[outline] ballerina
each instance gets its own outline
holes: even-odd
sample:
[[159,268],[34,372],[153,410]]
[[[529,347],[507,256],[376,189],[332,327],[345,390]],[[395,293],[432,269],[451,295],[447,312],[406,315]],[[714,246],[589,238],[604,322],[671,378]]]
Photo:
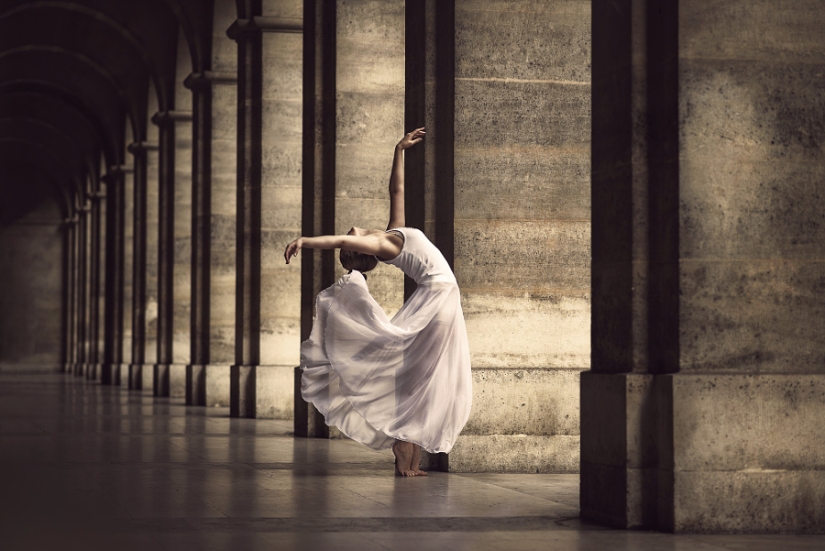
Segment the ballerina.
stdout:
[[[386,231],[354,227],[345,235],[309,237],[300,237],[287,245],[284,254],[287,264],[302,249],[340,249],[339,260],[348,273],[317,296],[314,322],[310,337],[301,345],[302,396],[324,415],[326,422],[351,438],[377,450],[391,448],[395,457],[395,471],[397,476],[425,476],[426,472],[419,468],[421,447],[431,453],[449,452],[469,417],[472,395],[469,349],[457,282],[445,258],[420,230],[405,227],[404,184],[404,150],[420,142],[426,135],[423,127],[404,135],[395,148],[390,180],[390,218]],[[417,282],[417,288],[391,321],[367,290],[365,273],[375,268],[379,260],[397,267]]]

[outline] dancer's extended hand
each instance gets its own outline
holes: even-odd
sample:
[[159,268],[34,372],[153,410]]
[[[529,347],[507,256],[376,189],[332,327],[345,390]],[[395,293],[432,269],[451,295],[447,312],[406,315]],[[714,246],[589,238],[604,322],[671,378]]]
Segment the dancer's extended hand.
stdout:
[[424,138],[426,133],[424,127],[415,129],[415,130],[405,135],[400,141],[397,145],[397,148],[402,149],[406,149],[420,142]]
[[298,253],[302,247],[302,242],[303,238],[302,237],[293,241],[286,246],[284,254],[286,264],[290,264],[290,258],[297,256]]

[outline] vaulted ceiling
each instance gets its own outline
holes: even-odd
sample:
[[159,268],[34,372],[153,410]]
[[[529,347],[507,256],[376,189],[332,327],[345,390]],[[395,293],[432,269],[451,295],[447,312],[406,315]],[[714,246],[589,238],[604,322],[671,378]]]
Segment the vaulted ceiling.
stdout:
[[88,175],[97,172],[102,163],[109,167],[125,163],[127,141],[144,141],[151,114],[147,110],[150,92],[156,94],[159,111],[174,109],[178,36],[186,41],[194,72],[209,70],[213,0],[64,0],[58,1],[0,0],[0,202],[3,206],[1,225],[9,222],[9,217],[19,216],[31,199],[26,190],[29,182],[48,180],[48,188],[67,216],[75,205],[85,200]]

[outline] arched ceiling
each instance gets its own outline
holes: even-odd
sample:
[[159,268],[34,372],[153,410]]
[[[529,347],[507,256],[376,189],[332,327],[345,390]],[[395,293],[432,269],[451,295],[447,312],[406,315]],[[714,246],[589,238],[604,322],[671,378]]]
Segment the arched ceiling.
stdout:
[[10,213],[9,199],[18,195],[2,188],[23,185],[20,178],[36,167],[39,181],[51,177],[56,200],[69,214],[78,194],[83,194],[88,167],[100,165],[101,155],[107,167],[126,162],[124,136],[127,128],[132,128],[132,141],[144,141],[152,113],[147,112],[150,90],[157,94],[155,104],[162,110],[174,109],[178,33],[182,33],[190,48],[193,71],[209,70],[213,0],[0,0],[0,198],[7,200],[3,212]]

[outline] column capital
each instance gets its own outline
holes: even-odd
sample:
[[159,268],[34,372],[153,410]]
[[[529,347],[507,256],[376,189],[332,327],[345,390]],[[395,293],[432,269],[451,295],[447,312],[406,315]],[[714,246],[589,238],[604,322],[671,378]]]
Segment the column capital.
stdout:
[[158,126],[162,126],[172,124],[176,122],[191,122],[193,119],[193,113],[190,111],[171,110],[167,111],[157,112],[151,119],[152,123]]
[[73,226],[78,224],[79,222],[79,217],[75,214],[74,216],[68,217],[63,220],[63,224],[66,226]]
[[203,71],[205,72],[191,73],[184,81],[184,86],[191,90],[196,90],[206,88],[215,85],[235,85],[237,82],[237,72],[233,71]]
[[[88,193],[86,196],[89,200],[96,201],[107,198],[106,197],[106,193],[101,191],[97,191],[99,192]],[[105,177],[104,175],[101,179]]]
[[135,142],[127,146],[127,151],[132,154],[135,155],[139,153],[144,153],[148,151],[157,151],[159,148],[158,144],[151,143],[147,142]]
[[289,18],[257,16],[247,19],[238,19],[227,29],[226,33],[229,38],[236,41],[240,40],[244,35],[248,34],[266,32],[297,33],[303,33],[303,20],[299,18]]
[[101,180],[104,184],[108,184],[117,183],[118,179],[117,178],[118,175],[123,175],[128,174],[133,172],[133,167],[125,165],[114,165],[108,168],[107,174],[101,176]]

